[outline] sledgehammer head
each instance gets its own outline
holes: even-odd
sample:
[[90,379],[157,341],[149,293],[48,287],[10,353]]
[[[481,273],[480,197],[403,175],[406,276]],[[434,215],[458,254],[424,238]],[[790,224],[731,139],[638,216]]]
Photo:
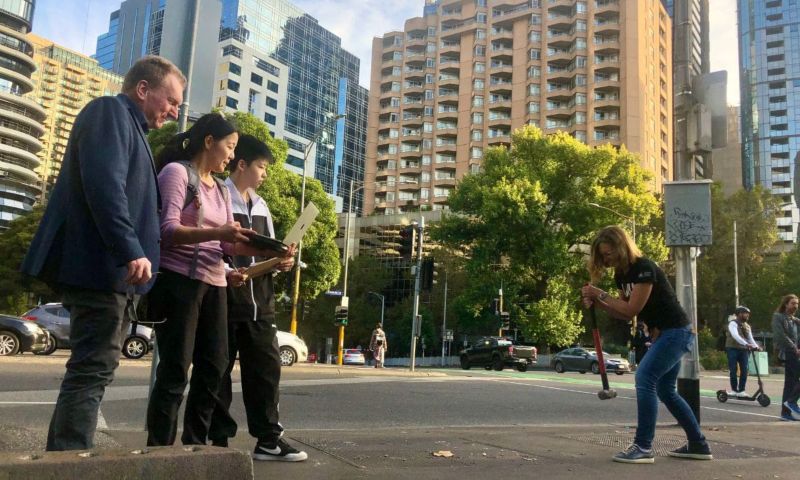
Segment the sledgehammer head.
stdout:
[[614,389],[610,389],[608,390],[602,390],[598,392],[598,396],[601,400],[605,400],[612,399],[616,397],[617,397],[617,393]]

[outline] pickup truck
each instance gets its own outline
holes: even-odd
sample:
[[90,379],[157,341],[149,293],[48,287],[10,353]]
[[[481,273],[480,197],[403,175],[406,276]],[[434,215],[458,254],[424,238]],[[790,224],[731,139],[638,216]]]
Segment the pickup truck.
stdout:
[[508,338],[491,336],[482,338],[464,350],[460,356],[460,362],[461,368],[467,370],[474,366],[500,371],[507,367],[513,367],[522,372],[526,372],[529,366],[537,363],[538,356],[536,347],[516,345]]

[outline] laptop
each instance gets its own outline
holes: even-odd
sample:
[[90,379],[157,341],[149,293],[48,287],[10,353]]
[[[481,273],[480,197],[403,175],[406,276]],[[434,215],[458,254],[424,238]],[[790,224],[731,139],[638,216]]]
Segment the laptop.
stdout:
[[313,202],[309,202],[300,216],[287,234],[283,241],[285,245],[299,244],[307,231],[319,213],[319,209]]

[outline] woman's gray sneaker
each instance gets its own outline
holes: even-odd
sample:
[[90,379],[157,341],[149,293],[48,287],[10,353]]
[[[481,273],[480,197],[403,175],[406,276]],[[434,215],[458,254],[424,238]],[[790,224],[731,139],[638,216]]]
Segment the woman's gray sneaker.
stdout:
[[637,444],[633,444],[624,451],[617,454],[613,457],[613,461],[624,463],[654,463],[654,454],[652,449],[648,450],[641,449]]

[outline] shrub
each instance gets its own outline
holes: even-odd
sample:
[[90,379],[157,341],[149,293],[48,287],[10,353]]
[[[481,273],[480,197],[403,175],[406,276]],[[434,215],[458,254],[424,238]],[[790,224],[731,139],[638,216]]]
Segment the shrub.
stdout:
[[720,370],[727,369],[727,358],[726,353],[711,349],[701,354],[700,359],[701,366],[707,370]]

